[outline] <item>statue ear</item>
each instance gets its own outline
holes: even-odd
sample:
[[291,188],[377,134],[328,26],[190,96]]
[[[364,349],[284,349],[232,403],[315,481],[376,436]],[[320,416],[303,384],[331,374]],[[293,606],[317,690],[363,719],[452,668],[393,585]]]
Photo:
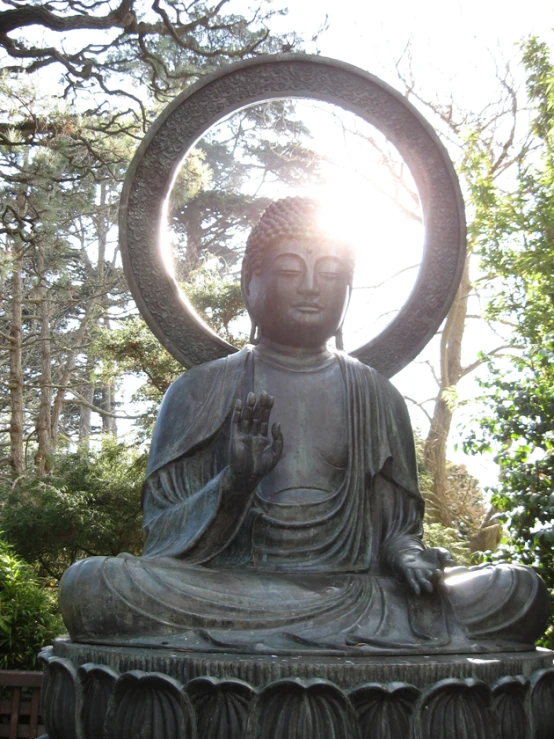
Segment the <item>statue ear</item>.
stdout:
[[249,312],[250,312],[249,308],[250,286],[250,280],[247,281],[246,270],[246,261],[247,260],[243,259],[241,270],[241,291],[243,299],[246,305]]
[[352,285],[350,282],[348,285],[348,293],[346,297],[343,312],[340,320],[339,327],[335,335],[337,349],[343,350],[343,342],[342,329],[345,318],[349,305],[352,294]]
[[253,318],[251,318],[251,330],[249,340],[249,344],[253,345],[257,345],[259,342],[261,337],[260,333],[260,329]]
[[249,341],[250,344],[257,344],[259,341],[259,329],[252,311],[252,303],[250,293],[250,280],[247,281],[245,265],[244,259],[243,261],[241,272],[241,291],[244,302],[251,320],[251,329]]

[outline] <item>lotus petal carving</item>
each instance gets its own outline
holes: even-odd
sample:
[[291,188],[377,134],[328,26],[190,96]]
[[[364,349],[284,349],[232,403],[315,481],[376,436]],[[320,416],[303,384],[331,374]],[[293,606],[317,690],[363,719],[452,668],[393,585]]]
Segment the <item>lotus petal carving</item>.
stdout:
[[500,739],[498,732],[498,720],[494,709],[491,690],[485,683],[471,679],[445,679],[437,683],[423,695],[420,701],[415,724],[415,738],[420,739],[444,739],[449,736],[455,739]]
[[83,739],[104,739],[104,725],[109,703],[114,691],[118,676],[116,672],[105,666],[88,663],[80,666],[77,675],[80,688],[80,696],[78,712]]
[[304,681],[298,679],[276,681],[263,690],[255,701],[249,718],[246,739],[303,739],[321,737],[327,739],[360,739],[355,711],[351,703],[345,694],[333,684],[322,680],[312,680]]
[[408,738],[410,734],[414,707],[421,691],[411,685],[400,683],[391,683],[386,685],[371,683],[358,687],[349,693],[356,712],[362,739],[397,739],[401,737]]
[[160,673],[146,673],[139,671],[133,671],[123,674],[117,681],[112,699],[109,706],[106,718],[106,739],[197,739],[196,722],[192,705],[181,684],[172,678]]
[[197,728],[198,736],[202,739],[244,739],[249,711],[253,700],[256,694],[252,687],[245,682],[237,680],[220,680],[209,677],[193,679],[187,686],[187,692],[193,704],[197,718]]
[[44,674],[41,692],[41,713],[44,719],[46,731],[50,739],[77,739],[76,720],[76,669],[70,660],[52,656],[52,648],[47,648],[40,653],[39,657],[44,663]]

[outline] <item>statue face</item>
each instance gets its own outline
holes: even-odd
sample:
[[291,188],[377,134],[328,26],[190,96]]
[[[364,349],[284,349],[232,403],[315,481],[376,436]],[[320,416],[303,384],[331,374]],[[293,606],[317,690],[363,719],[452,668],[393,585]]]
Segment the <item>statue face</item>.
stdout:
[[296,239],[287,239],[271,245],[265,250],[261,272],[252,276],[249,287],[248,296],[249,309],[260,328],[262,336],[286,345],[301,346],[316,346],[325,342],[336,333],[342,322],[350,294],[350,276],[344,262],[343,252],[344,246],[338,243]]

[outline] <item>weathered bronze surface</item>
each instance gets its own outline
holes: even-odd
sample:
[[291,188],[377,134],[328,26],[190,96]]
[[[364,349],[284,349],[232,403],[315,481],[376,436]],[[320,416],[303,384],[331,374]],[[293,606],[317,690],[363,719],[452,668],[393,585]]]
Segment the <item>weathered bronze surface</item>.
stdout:
[[423,503],[418,488],[413,438],[406,407],[399,393],[386,379],[353,357],[327,349],[327,343],[340,329],[352,287],[353,257],[347,245],[318,232],[317,207],[309,199],[291,198],[270,205],[248,242],[243,270],[243,292],[251,318],[260,335],[259,343],[229,357],[187,371],[166,394],[155,429],[144,492],[145,549],[142,557],[94,558],[76,563],[62,578],[60,607],[72,638],[77,641],[164,646],[205,651],[234,651],[250,653],[337,652],[345,654],[463,652],[529,649],[545,627],[548,599],[545,586],[530,568],[505,565],[443,571],[453,561],[443,549],[425,549],[422,540]]

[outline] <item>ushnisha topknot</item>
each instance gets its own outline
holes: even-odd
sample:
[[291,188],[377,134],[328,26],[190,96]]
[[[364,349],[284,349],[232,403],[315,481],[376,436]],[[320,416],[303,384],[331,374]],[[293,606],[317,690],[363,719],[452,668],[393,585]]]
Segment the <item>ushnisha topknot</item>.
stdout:
[[[336,241],[337,239],[327,232],[320,222],[321,205],[313,198],[296,196],[284,198],[270,204],[264,212],[260,220],[250,233],[246,246],[243,264],[243,284],[247,286],[253,274],[257,274],[261,270],[265,249],[274,242],[286,239],[304,239],[324,241]],[[355,263],[354,249],[352,245],[344,240],[344,257],[351,275],[353,275]]]

